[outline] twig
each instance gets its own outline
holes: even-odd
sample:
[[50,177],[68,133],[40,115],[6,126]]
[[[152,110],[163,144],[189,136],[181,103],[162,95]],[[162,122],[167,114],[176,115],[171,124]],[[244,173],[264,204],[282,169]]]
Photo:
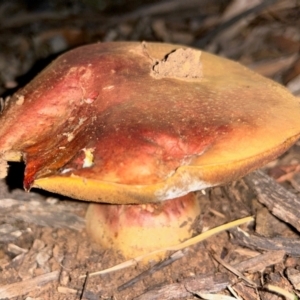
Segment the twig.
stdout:
[[296,300],[299,298],[293,293],[291,293],[284,289],[280,287],[269,284],[268,284],[263,287],[270,291],[271,291],[283,296],[288,300]]
[[202,48],[213,39],[220,33],[233,25],[237,22],[251,14],[257,14],[269,6],[273,4],[279,0],[266,0],[256,6],[249,9],[241,13],[222,23],[209,32],[203,37],[194,43],[194,47]]
[[21,26],[25,26],[28,24],[35,22],[52,21],[52,23],[55,19],[57,21],[61,21],[67,18],[68,14],[64,13],[64,14],[56,12],[38,12],[36,13],[24,13],[14,17],[6,18],[7,19],[1,21],[1,28],[4,29],[16,28]]
[[181,11],[184,9],[193,8],[197,8],[200,6],[198,5],[204,6],[206,2],[210,2],[211,0],[207,1],[199,0],[184,0],[186,1],[178,0],[166,0],[168,1],[163,1],[156,3],[148,5],[145,5],[140,8],[137,9],[132,12],[127,14],[122,17],[121,18],[122,21],[128,20],[154,15],[171,13],[175,11]]
[[239,300],[242,300],[242,298],[240,298],[236,292],[235,292],[231,286],[230,284],[228,287],[227,285],[227,288],[234,297]]
[[80,296],[80,300],[82,300],[85,292],[89,277],[89,272],[87,272],[86,275],[82,289]]
[[261,273],[268,267],[282,262],[283,261],[286,254],[284,250],[278,250],[276,251],[269,251],[267,252],[248,259],[241,262],[233,265],[233,267],[241,272],[253,273],[257,272],[261,272]]
[[215,260],[220,264],[224,266],[225,268],[234,274],[238,277],[242,279],[247,282],[250,286],[255,287],[257,286],[254,282],[250,280],[246,277],[239,271],[229,264],[227,263],[212,252],[212,250],[210,250],[210,253]]
[[181,251],[177,251],[168,258],[165,260],[154,265],[152,268],[145,271],[130,280],[122,285],[118,287],[118,291],[121,291],[133,285],[144,278],[149,275],[151,275],[156,272],[171,264],[184,256],[184,253]]

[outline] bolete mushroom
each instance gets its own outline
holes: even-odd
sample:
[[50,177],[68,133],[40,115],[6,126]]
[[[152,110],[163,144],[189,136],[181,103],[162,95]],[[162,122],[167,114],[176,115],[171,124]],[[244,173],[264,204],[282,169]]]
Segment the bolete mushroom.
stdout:
[[[107,247],[116,247],[126,256],[133,256],[187,238],[191,235],[190,227],[200,210],[198,201],[192,192],[232,181],[263,165],[281,154],[300,137],[300,104],[284,87],[253,72],[235,62],[207,53],[177,45],[153,43],[115,42],[89,45],[67,52],[58,58],[30,83],[15,94],[5,106],[0,119],[0,149],[2,172],[6,161],[24,161],[26,165],[24,183],[25,190],[35,187],[87,201],[110,203],[93,205],[88,212],[88,231]],[[99,231],[95,228],[101,223]]]

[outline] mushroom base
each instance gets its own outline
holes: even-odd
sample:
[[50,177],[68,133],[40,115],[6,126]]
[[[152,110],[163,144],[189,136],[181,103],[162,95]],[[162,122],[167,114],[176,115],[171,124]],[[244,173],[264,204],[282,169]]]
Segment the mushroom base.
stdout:
[[[88,233],[93,240],[103,248],[108,249],[113,249],[120,252],[127,260],[159,249],[165,247],[175,245],[193,236],[195,232],[193,224],[200,213],[200,206],[195,193],[190,193],[185,196],[162,202],[153,204],[129,205],[90,204],[86,216],[87,225],[86,226]],[[158,257],[151,257],[151,259],[157,259],[162,258],[162,254]]]

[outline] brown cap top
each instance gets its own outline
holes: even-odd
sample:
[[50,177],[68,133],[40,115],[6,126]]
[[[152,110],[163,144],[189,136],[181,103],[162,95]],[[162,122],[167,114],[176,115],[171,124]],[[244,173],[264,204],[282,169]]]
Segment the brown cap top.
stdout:
[[0,141],[0,151],[4,160],[17,160],[21,153],[26,163],[24,188],[37,187],[63,194],[79,199],[115,203],[140,203],[160,201],[177,197],[193,191],[233,180],[264,164],[284,152],[300,135],[300,104],[285,88],[251,71],[237,63],[200,51],[169,44],[116,42],[112,43],[101,43],[80,47],[61,56],[50,65],[34,80],[11,99],[1,116]]

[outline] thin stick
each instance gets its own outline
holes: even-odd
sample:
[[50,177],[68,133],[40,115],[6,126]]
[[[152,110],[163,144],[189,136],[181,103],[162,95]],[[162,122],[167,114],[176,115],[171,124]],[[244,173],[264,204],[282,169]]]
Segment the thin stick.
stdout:
[[211,249],[211,254],[214,259],[220,264],[222,265],[228,270],[234,274],[238,277],[242,279],[252,286],[253,287],[257,287],[257,286],[254,282],[250,280],[246,277],[239,271],[229,264],[227,263],[212,252],[212,250]]
[[151,275],[156,272],[171,264],[184,256],[184,253],[180,250],[171,255],[170,257],[165,260],[154,265],[152,268],[145,271],[130,280],[122,285],[118,287],[118,291],[121,291],[133,285],[144,278],[149,275]]
[[266,0],[256,6],[249,9],[245,11],[220,24],[212,30],[209,32],[203,37],[194,43],[194,47],[202,48],[220,33],[226,29],[232,26],[237,22],[251,14],[257,14],[264,9],[278,1],[279,0]]
[[84,295],[84,293],[86,289],[87,284],[89,277],[89,272],[87,272],[85,276],[85,278],[84,282],[80,296],[80,300],[82,300]]

